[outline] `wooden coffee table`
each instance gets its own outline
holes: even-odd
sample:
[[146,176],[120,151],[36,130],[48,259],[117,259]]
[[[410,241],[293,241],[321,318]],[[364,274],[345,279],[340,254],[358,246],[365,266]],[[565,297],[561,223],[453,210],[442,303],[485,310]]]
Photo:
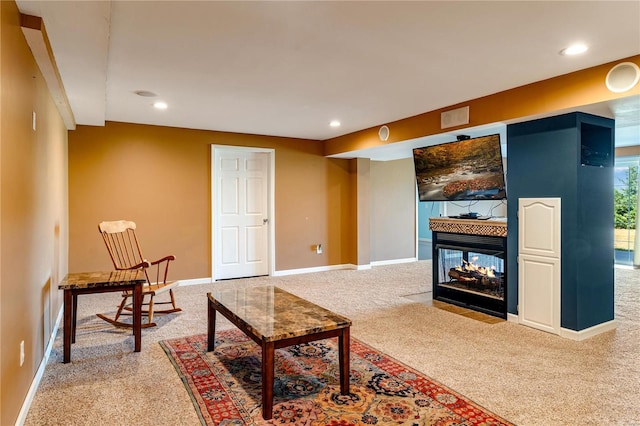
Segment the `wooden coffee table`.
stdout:
[[343,395],[349,394],[350,349],[350,320],[274,286],[262,287],[223,289],[208,293],[208,351],[212,351],[214,347],[216,312],[219,312],[259,345],[262,349],[262,396],[263,416],[265,420],[271,419],[273,414],[274,350],[279,348],[338,336],[339,346],[339,360],[340,390]]

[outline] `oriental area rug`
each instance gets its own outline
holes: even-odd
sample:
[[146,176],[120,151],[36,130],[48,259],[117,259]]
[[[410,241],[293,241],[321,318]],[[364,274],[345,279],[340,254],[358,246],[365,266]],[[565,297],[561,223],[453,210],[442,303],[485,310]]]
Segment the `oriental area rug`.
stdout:
[[261,396],[261,348],[237,329],[216,332],[215,351],[207,353],[207,338],[205,334],[167,340],[160,342],[186,387],[203,425],[327,425],[338,426],[361,425],[457,425],[510,425],[512,424],[413,369],[351,337],[350,396],[340,395],[337,339],[327,339],[275,350],[275,373],[273,419],[265,422],[262,417]]

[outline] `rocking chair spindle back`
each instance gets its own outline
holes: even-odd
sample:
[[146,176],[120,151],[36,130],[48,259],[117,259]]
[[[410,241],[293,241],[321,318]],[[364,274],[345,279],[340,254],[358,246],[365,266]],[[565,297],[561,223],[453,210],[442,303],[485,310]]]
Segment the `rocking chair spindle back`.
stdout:
[[[175,256],[170,255],[151,262],[147,261],[144,257],[135,231],[136,227],[135,222],[123,220],[117,221],[107,221],[99,223],[99,230],[115,269],[120,270],[143,269],[146,277],[146,282],[143,288],[143,315],[148,316],[148,321],[142,327],[149,327],[157,325],[153,322],[153,313],[171,313],[181,311],[176,305],[173,289],[178,286],[179,281],[167,281],[169,265],[171,261],[175,260]],[[132,296],[131,292],[127,291],[122,294],[123,299],[113,319],[103,314],[96,314],[101,318],[117,326],[130,327],[132,324],[120,322],[118,318],[126,312],[131,312],[131,303],[126,303]],[[165,292],[169,294],[170,301],[155,302],[154,297]],[[154,304],[171,304],[172,308],[161,310],[154,310]],[[155,281],[150,281],[148,270],[155,268]]]

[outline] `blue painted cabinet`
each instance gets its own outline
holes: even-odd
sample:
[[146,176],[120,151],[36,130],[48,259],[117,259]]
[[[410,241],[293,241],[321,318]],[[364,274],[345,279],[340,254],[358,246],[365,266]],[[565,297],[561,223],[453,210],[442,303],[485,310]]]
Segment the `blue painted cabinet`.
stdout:
[[614,176],[614,121],[607,118],[577,112],[507,126],[507,157],[508,237],[509,267],[507,311],[517,315],[518,291],[517,254],[518,250],[518,199],[526,197],[561,197],[561,328],[578,331],[614,320],[613,182]]

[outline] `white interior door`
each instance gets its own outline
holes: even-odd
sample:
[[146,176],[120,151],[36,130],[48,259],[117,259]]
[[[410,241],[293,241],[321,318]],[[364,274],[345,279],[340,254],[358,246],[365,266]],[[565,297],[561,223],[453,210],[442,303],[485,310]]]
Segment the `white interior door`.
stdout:
[[212,161],[212,205],[213,279],[224,279],[268,275],[270,270],[271,201],[272,197],[270,173],[273,153],[271,150],[258,150],[247,148],[232,148],[215,146],[213,150]]
[[518,217],[518,307],[519,323],[556,334],[560,333],[561,262],[560,255],[560,198],[520,198],[519,202]]

